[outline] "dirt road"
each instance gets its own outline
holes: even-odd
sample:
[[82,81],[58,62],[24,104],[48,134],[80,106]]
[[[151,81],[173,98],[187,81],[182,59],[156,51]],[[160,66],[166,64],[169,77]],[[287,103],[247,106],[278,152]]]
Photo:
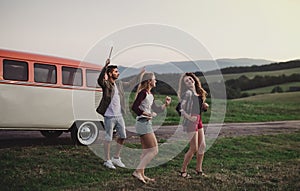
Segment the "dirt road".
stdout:
[[[224,123],[222,126],[219,134],[218,137],[233,137],[237,136],[258,135],[276,134],[285,133],[290,133],[300,131],[300,122],[299,120],[297,121],[285,121],[267,122],[245,123]],[[174,132],[178,126],[163,126],[155,133],[159,141],[160,138],[164,139],[168,138],[170,135],[170,133]],[[205,123],[204,125],[204,129],[206,127]]]
[[[230,137],[237,136],[256,135],[273,134],[286,133],[290,133],[300,131],[300,121],[277,121],[275,122],[268,122],[246,123],[227,123],[223,124],[220,132],[218,137]],[[19,146],[45,145],[69,145],[73,144],[71,139],[70,133],[64,133],[58,138],[53,140],[44,138],[39,131],[12,131],[0,130],[0,148],[3,148]],[[162,126],[155,132],[158,140],[162,139],[166,139],[175,132],[178,126]],[[128,132],[128,141],[138,141],[139,138],[133,133]]]

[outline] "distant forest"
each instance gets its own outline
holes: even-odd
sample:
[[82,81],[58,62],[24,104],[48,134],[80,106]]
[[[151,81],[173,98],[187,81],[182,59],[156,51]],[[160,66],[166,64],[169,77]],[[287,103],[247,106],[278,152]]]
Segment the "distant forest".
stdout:
[[[241,91],[254,89],[264,87],[275,85],[278,85],[291,82],[299,82],[300,80],[300,74],[293,74],[289,76],[287,76],[283,74],[284,75],[276,76],[261,76],[257,75],[252,79],[250,79],[243,75],[236,79],[227,80],[225,83],[227,96],[228,99],[231,99],[251,96],[246,93],[242,94]],[[274,94],[277,91],[273,91]],[[279,92],[278,89],[277,92]]]
[[[296,68],[300,67],[300,60],[293,60],[293,61],[274,63],[268,65],[244,67],[230,67],[221,69],[222,74],[232,74],[241,73],[240,77],[237,79],[232,79],[225,81],[226,93],[228,99],[232,99],[249,96],[251,96],[245,93],[241,93],[241,91],[249,90],[264,87],[286,83],[293,82],[300,82],[300,74],[298,73],[292,74],[288,76],[284,74],[277,76],[264,76],[258,75],[251,79],[244,75],[242,73],[254,72],[271,71],[289,69]],[[177,95],[178,85],[181,74],[155,74],[157,81],[157,87],[152,90],[156,93],[167,95]],[[217,98],[219,94],[220,95],[224,94],[219,92],[218,88],[213,89],[215,90],[210,90],[208,84],[204,81],[202,81],[202,86],[207,92],[214,91],[213,93]],[[221,87],[224,82],[215,82],[212,87]],[[211,75],[216,74],[217,70],[204,73],[206,75]],[[194,73],[199,77],[203,76],[203,73],[198,71]],[[128,81],[131,77],[124,79],[124,81]]]
[[[282,62],[269,64],[267,65],[257,66],[257,65],[241,67],[230,67],[221,69],[221,73],[224,74],[233,74],[240,73],[253,72],[272,71],[288,69],[300,67],[300,60],[291,60],[293,61]],[[205,72],[205,75],[210,75],[215,74],[218,72],[215,70],[213,71],[211,71]],[[204,74],[198,73],[198,75],[202,75]]]

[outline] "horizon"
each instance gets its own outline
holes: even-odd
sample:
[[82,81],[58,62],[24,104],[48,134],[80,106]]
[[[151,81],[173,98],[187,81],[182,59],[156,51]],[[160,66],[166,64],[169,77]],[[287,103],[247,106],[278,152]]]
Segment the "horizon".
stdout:
[[[207,0],[183,2],[179,1],[162,1],[154,0],[150,2],[141,2],[137,0],[130,0],[131,3],[114,1],[108,2],[102,0],[86,2],[81,0],[71,1],[46,0],[41,2],[34,0],[21,1],[15,0],[0,0],[0,22],[2,26],[0,38],[0,48],[22,51],[78,60],[83,60],[102,42],[106,53],[101,52],[93,58],[96,63],[104,63],[108,54],[109,48],[113,45],[118,55],[116,62],[127,67],[145,60],[156,60],[160,62],[173,62],[185,60],[201,60],[209,58],[218,59],[228,59],[248,58],[269,60],[279,62],[298,59],[300,46],[300,26],[295,24],[300,16],[298,9],[300,1],[290,1],[280,0],[275,2],[270,0],[261,1],[257,0],[238,2],[234,0],[223,1],[217,0]],[[142,36],[140,30],[150,24],[163,26],[161,31],[152,30],[142,38],[144,44],[136,40]],[[188,51],[189,45],[196,43],[200,44],[198,53],[191,57],[190,52],[194,49],[192,45]],[[174,46],[174,41],[181,41],[180,45]],[[123,34],[130,29],[135,33]],[[166,44],[165,38],[174,39]],[[162,34],[171,31],[170,35]],[[114,13],[118,11],[118,16]],[[146,40],[151,37],[151,41]]]
[[[190,62],[209,61],[213,61],[215,62],[220,61],[229,60],[229,62],[235,60],[239,60],[246,61],[244,60],[253,61],[263,61],[270,62],[262,65],[266,65],[276,63],[287,62],[291,61],[300,60],[300,58],[298,58],[287,60],[279,61],[269,60],[262,58],[256,58],[242,57],[232,58],[226,57],[224,58],[209,59],[197,60],[177,60],[164,62],[155,64],[151,63],[139,66],[138,67],[134,66],[133,67],[129,66],[125,66],[122,64],[118,64],[114,63],[113,58],[111,62],[111,63],[115,65],[117,65],[126,68],[140,69],[143,67],[155,65],[162,65],[170,63],[175,63]],[[21,52],[34,54],[61,58],[75,60],[79,61],[83,61],[85,60],[80,60],[73,58],[64,57],[55,55],[48,54],[44,54],[39,52],[28,52],[20,50],[8,49],[4,48],[0,48],[0,49],[12,51],[16,51]],[[93,64],[101,65],[101,63],[89,62]],[[239,66],[241,65],[237,65],[237,67]]]

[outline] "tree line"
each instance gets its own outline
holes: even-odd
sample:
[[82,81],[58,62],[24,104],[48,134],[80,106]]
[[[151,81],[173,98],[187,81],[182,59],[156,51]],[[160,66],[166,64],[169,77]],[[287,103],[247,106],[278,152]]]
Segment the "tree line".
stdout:
[[[231,74],[240,73],[253,72],[272,71],[288,69],[300,67],[300,60],[291,60],[293,61],[282,62],[259,66],[255,65],[251,66],[231,67],[221,69],[221,73],[224,74]],[[213,71],[211,71],[205,72],[205,75],[211,75],[216,74],[217,71],[215,70]],[[199,74],[199,75],[203,75],[200,71]]]
[[[232,99],[250,96],[246,93],[242,93],[242,91],[275,85],[278,85],[286,83],[295,82],[300,82],[300,74],[292,74],[288,76],[283,74],[279,76],[262,76],[258,75],[251,79],[244,75],[243,75],[236,79],[232,79],[225,81],[226,94],[228,99]],[[165,75],[162,77],[158,77],[161,75],[158,75],[157,86],[154,90],[157,94],[173,95],[177,95],[178,84],[180,75],[173,75],[171,76]],[[223,90],[222,86],[224,82],[215,82],[211,84],[207,84],[207,82],[202,82],[203,87],[209,94],[208,98],[212,93],[215,98],[224,98],[219,96],[224,96],[224,92],[218,92]],[[272,93],[277,92],[282,92],[279,87],[276,87]],[[210,87],[214,87],[211,90]]]
[[[232,99],[249,96],[245,93],[242,93],[242,91],[275,85],[292,82],[300,82],[300,74],[292,74],[288,76],[283,74],[279,76],[265,76],[257,75],[253,78],[248,78],[247,76],[243,75],[236,79],[232,79],[225,81],[226,94],[228,99]],[[279,63],[275,63],[267,65],[260,66],[242,67],[233,67],[225,68],[221,70],[222,74],[233,73],[253,72],[264,71],[270,71],[287,69],[300,67],[300,60],[296,60],[292,61]],[[157,87],[153,90],[156,94],[173,95],[177,95],[178,85],[181,74],[155,74],[157,81]],[[225,93],[217,91],[222,91],[224,82],[216,82],[208,85],[206,81],[201,81],[202,85],[205,90],[209,93],[209,98],[212,93],[217,99],[219,94],[221,97]],[[199,77],[203,76],[203,72],[198,71],[194,73]],[[278,87],[272,91],[275,92],[281,92],[280,88]],[[205,75],[212,74],[213,72],[206,72]],[[132,77],[130,77],[124,80],[127,81]],[[215,87],[211,90],[210,87]],[[132,91],[136,91],[136,87],[135,89]]]

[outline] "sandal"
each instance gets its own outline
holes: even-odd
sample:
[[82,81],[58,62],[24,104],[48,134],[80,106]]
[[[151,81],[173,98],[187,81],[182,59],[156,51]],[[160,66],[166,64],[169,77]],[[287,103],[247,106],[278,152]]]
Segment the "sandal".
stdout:
[[186,172],[179,172],[179,176],[182,176],[180,177],[188,179],[193,178],[190,176],[191,175]]
[[207,177],[207,175],[202,171],[195,170],[196,175],[201,175],[199,176]]

